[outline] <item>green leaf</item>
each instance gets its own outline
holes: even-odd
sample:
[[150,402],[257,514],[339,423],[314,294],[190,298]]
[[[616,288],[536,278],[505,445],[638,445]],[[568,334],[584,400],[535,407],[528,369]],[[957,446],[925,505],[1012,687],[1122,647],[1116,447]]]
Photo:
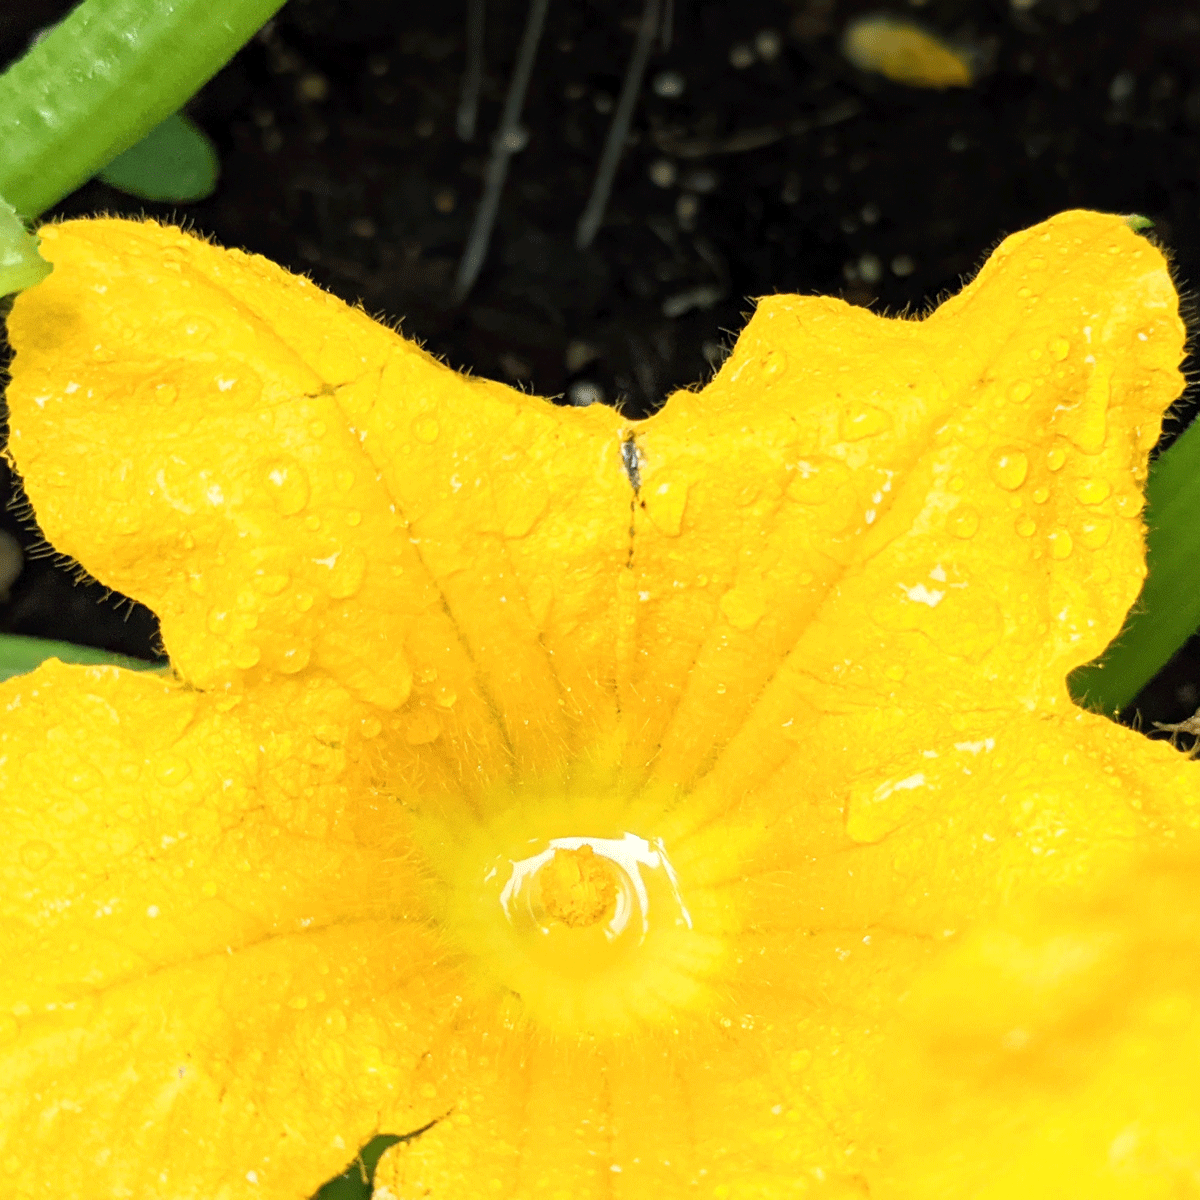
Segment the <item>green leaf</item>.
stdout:
[[379,1161],[386,1148],[411,1138],[394,1135],[379,1135],[363,1146],[354,1162],[340,1175],[329,1181],[320,1188],[312,1200],[370,1200],[373,1189],[374,1174]]
[[206,134],[185,115],[175,112],[154,128],[141,140],[119,155],[98,173],[98,178],[111,186],[136,197],[156,201],[195,201],[210,195],[215,188],[219,167],[216,151]]
[[164,665],[91,647],[60,641],[16,635],[0,635],[0,680],[30,672],[47,659],[53,657],[69,663],[114,665],[133,670],[166,670]]
[[1100,658],[1073,671],[1068,681],[1073,696],[1080,705],[1111,714],[1125,708],[1200,626],[1200,421],[1195,421],[1151,466],[1146,490],[1147,558],[1148,573],[1142,592],[1117,637]]
[[13,207],[0,196],[0,297],[29,288],[44,279],[53,269],[51,264],[42,258],[38,250],[39,239],[27,231],[24,224]]

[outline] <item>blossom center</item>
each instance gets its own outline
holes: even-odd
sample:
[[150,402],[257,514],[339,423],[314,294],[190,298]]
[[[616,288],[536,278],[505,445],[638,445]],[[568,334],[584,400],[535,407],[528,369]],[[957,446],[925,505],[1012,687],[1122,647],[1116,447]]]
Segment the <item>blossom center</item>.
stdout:
[[624,881],[617,876],[613,866],[606,857],[598,856],[589,843],[575,849],[555,848],[549,862],[541,866],[533,879],[539,893],[540,905],[547,919],[560,922],[572,928],[594,925],[614,915],[617,905],[618,888]]
[[[461,951],[468,975],[517,1019],[567,1034],[612,1035],[643,1025],[677,1025],[687,1013],[701,1014],[711,997],[711,986],[728,958],[728,938],[737,920],[724,891],[715,891],[709,880],[729,877],[705,857],[674,792],[653,790],[632,796],[601,786],[546,795],[545,785],[537,784],[515,795],[508,788],[473,811],[430,813],[417,826],[430,873],[431,913],[445,937]],[[723,862],[727,847],[714,845]]]

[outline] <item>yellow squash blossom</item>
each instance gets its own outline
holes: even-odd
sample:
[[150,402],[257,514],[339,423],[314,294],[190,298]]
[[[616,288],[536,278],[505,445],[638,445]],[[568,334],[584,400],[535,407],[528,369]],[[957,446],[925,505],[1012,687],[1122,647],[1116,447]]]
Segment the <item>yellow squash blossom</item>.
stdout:
[[380,1197],[763,1198],[875,1195],[898,1168],[882,1087],[900,999],[961,932],[1020,904],[1050,904],[1112,874],[1195,820],[1197,767],[1171,749],[1074,707],[1063,680],[1115,635],[1143,577],[1140,485],[1164,409],[1180,392],[1183,330],[1163,257],[1117,218],[1075,211],[1005,240],[969,287],[921,321],[884,319],[831,298],[766,297],[713,382],[635,424],[602,407],[574,411],[451,371],[394,333],[272,264],[151,223],[91,220],[41,231],[55,273],[15,304],[10,449],[50,543],[159,615],[172,678],[52,663],[0,687],[0,1177],[10,1197],[306,1198],[376,1132],[424,1132],[390,1151],[379,1173]]

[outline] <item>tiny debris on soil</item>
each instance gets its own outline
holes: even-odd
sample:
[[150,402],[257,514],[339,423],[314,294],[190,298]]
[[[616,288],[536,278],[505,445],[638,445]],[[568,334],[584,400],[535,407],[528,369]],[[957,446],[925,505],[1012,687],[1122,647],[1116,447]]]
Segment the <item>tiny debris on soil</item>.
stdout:
[[[611,402],[633,417],[655,411],[673,390],[709,379],[759,296],[770,292],[829,293],[884,313],[921,312],[968,279],[1000,237],[1072,206],[1148,215],[1189,303],[1200,275],[1200,15],[1186,0],[911,0],[882,7],[915,19],[967,53],[978,72],[973,87],[938,92],[901,87],[854,69],[839,51],[849,21],[881,7],[877,0],[674,0],[669,44],[656,40],[602,227],[588,249],[576,249],[575,235],[638,31],[642,0],[564,0],[550,7],[483,272],[463,303],[452,293],[525,19],[526,0],[488,0],[477,123],[469,142],[455,131],[465,59],[466,0],[440,5],[383,5],[374,0],[293,0],[187,107],[218,147],[223,174],[215,195],[181,207],[141,203],[93,180],[48,215],[108,212],[182,220],[224,244],[256,250],[393,322],[451,364],[571,403]],[[153,653],[154,617],[37,555],[38,534],[20,518],[20,495],[2,521],[31,555],[0,611],[0,630],[77,640],[143,656]],[[1125,714],[1145,726],[1182,721],[1195,710],[1200,684],[1200,639],[1194,637]],[[66,0],[13,0],[0,15],[0,62],[20,54],[34,33],[69,10]],[[1197,407],[1190,394],[1167,425],[1168,441]]]

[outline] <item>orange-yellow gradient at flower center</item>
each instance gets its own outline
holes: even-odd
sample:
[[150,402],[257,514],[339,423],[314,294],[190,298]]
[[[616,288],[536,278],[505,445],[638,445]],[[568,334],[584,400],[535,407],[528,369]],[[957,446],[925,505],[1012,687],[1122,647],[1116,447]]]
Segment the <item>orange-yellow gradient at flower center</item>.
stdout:
[[[544,780],[522,779],[485,799],[481,814],[459,812],[457,819],[427,815],[416,819],[417,842],[434,881],[428,906],[440,929],[461,950],[476,988],[504,988],[515,998],[507,1007],[511,1021],[527,1020],[560,1034],[612,1037],[658,1026],[674,1027],[715,1006],[714,976],[727,977],[740,913],[735,882],[748,860],[752,834],[695,794],[684,798],[671,788],[644,786],[638,790],[584,762],[579,769]],[[438,811],[427,796],[424,807]]]
[[[8,1197],[306,1198],[377,1131],[408,1135],[380,1164],[379,1197],[654,1197],[933,1196],[880,1087],[915,1025],[897,1012],[962,941],[1010,912],[1052,910],[1195,822],[1197,767],[1171,749],[1074,707],[1063,681],[1116,633],[1144,574],[1140,487],[1165,408],[1180,392],[1183,331],[1163,256],[1118,218],[1076,211],[1005,240],[969,286],[922,320],[888,320],[830,298],[766,297],[713,381],[636,424],[601,406],[576,411],[453,372],[390,330],[269,263],[148,222],[80,221],[42,230],[54,274],[15,303],[10,450],[47,539],[101,581],[156,611],[174,672],[167,678],[52,663],[0,687],[0,955],[0,1174]],[[1099,1125],[1069,1142],[1081,1155],[1108,1144]],[[1153,1124],[1163,1109],[1129,1102],[1120,1119]],[[930,1110],[974,1085],[929,1085]],[[1152,1180],[1152,1156],[1122,1164]]]

